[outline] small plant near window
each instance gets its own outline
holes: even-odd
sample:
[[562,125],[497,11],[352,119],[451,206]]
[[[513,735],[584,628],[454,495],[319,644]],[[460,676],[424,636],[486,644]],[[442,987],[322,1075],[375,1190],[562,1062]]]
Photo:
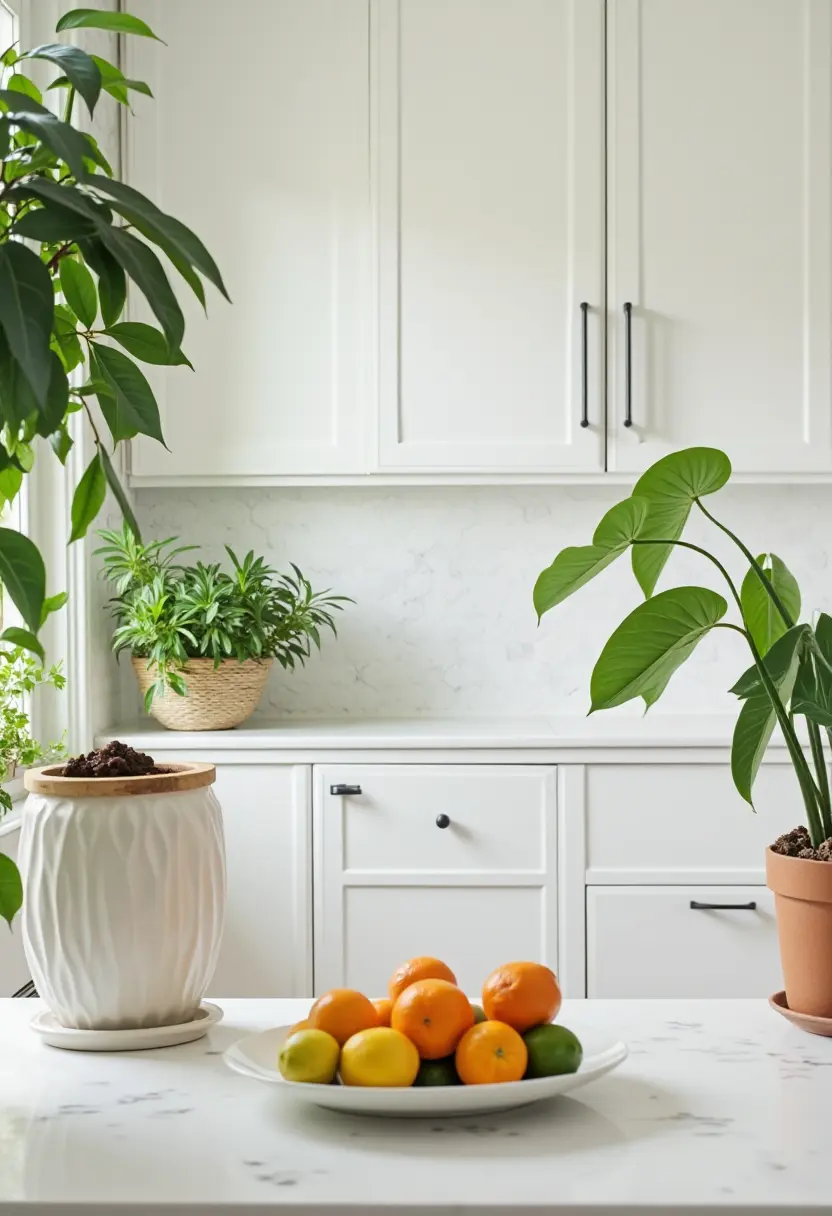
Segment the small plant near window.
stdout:
[[[0,648],[0,780],[6,781],[12,778],[16,770],[63,757],[67,753],[63,740],[45,747],[33,738],[25,701],[39,687],[47,685],[62,691],[66,682],[60,663],[47,669],[21,648]],[[17,865],[7,855],[0,853],[0,914],[10,925],[22,902],[22,885]],[[13,808],[9,792],[0,784],[0,820]]]
[[104,561],[102,573],[117,591],[111,602],[116,624],[112,642],[116,653],[126,650],[149,670],[153,677],[145,692],[145,707],[149,712],[155,700],[170,691],[183,697],[188,695],[189,666],[196,660],[211,660],[215,670],[230,659],[238,663],[278,661],[286,671],[306,662],[314,647],[321,648],[323,630],[336,634],[335,613],[342,610],[349,597],[316,590],[293,563],[290,573],[279,573],[251,551],[242,560],[226,545],[231,570],[223,570],[219,563],[184,566],[176,559],[196,546],[179,546],[175,537],[143,544],[126,524],[121,531],[100,531],[105,544],[96,551]]

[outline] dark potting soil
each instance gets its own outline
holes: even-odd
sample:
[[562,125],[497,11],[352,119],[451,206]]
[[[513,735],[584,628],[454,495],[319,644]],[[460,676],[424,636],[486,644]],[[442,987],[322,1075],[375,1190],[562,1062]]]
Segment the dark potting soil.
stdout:
[[78,778],[105,778],[135,776],[156,775],[168,772],[166,768],[158,767],[152,757],[116,740],[86,754],[69,759],[63,769],[63,776]]
[[810,836],[807,827],[800,826],[780,836],[771,846],[773,852],[784,855],[804,859],[827,861],[832,861],[832,838],[827,839],[816,848],[812,846]]

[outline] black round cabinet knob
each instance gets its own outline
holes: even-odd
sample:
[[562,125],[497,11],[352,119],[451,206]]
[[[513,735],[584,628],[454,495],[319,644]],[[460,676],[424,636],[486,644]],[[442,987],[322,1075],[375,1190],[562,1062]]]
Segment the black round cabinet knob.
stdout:
[[436,818],[436,824],[438,828],[445,829],[449,826],[451,821],[447,814],[441,813]]

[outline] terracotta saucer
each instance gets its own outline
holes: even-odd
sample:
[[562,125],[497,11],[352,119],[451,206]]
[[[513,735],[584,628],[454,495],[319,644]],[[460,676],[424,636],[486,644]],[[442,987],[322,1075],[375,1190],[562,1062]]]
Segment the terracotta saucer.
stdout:
[[768,1003],[773,1009],[802,1030],[817,1035],[828,1037],[832,1037],[832,1018],[803,1014],[790,1009],[787,1003],[785,991],[781,991],[769,996]]

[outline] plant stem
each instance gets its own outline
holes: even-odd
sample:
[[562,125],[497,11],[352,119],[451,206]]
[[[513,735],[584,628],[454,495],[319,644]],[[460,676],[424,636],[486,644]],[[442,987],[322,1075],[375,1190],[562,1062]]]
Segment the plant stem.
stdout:
[[71,123],[72,113],[76,94],[76,90],[74,86],[69,87],[63,119],[64,122]]
[[[816,780],[815,784],[824,833],[823,840],[832,836],[832,803],[821,735],[817,723],[806,717],[811,752],[816,773]],[[746,558],[751,568],[774,605],[787,629],[793,627],[795,622],[783,603],[775,588],[751,552],[738,536],[713,516],[703,505],[700,499],[695,498],[698,507],[707,518],[734,542]]]
[[[777,718],[789,752],[803,796],[812,842],[816,847],[824,840],[822,816],[824,805],[822,792],[816,785],[800,744],[778,691],[748,630],[729,623],[719,623],[714,627],[731,629],[745,637],[751,651],[754,663]],[[744,621],[740,596],[733,581],[722,563],[705,549],[687,542],[662,539],[648,540],[635,538],[631,544],[668,544],[690,549],[708,558],[722,573]]]

